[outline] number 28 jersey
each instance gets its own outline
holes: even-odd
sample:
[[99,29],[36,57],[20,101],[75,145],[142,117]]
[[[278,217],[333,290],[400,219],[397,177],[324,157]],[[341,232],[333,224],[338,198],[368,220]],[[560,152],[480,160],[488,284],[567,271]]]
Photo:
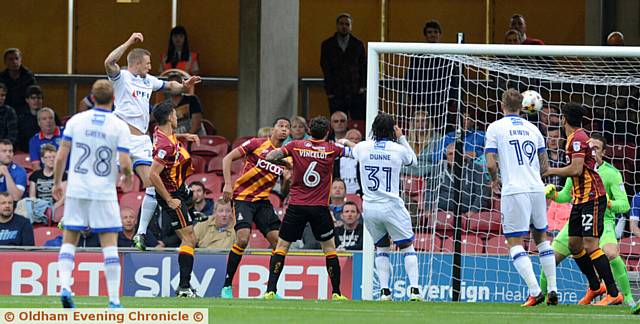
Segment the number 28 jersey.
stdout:
[[485,153],[493,153],[498,155],[500,172],[502,184],[502,195],[508,195],[521,193],[544,192],[544,187],[540,173],[540,162],[538,158],[538,154],[546,151],[544,138],[540,132],[532,123],[515,115],[508,115],[494,122],[487,129],[486,136]]
[[93,108],[93,109],[76,114],[67,122],[62,141],[70,142],[70,165],[67,179],[66,196],[75,198],[97,200],[117,201],[116,185],[118,174],[117,160],[119,152],[128,153],[130,132],[126,123],[118,118],[108,110]]
[[350,153],[350,149],[345,147],[341,144],[312,139],[310,140],[295,140],[288,143],[281,148],[285,156],[291,156],[293,160],[293,172],[289,204],[294,205],[317,206],[329,206],[329,200],[332,181],[333,169],[334,160]]

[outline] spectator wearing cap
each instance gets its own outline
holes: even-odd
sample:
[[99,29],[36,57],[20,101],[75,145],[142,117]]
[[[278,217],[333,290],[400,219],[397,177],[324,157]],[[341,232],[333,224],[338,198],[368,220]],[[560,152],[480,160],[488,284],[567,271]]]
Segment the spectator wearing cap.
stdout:
[[63,133],[64,128],[56,126],[55,121],[55,113],[51,108],[45,107],[37,110],[37,120],[40,131],[31,138],[29,142],[29,147],[30,159],[32,164],[33,170],[39,170],[41,167],[41,148],[47,144],[53,145],[57,149]]
[[0,74],[0,82],[4,84],[8,89],[5,103],[15,109],[18,113],[22,110],[27,108],[24,99],[26,95],[26,91],[29,86],[36,84],[36,80],[33,73],[29,69],[22,65],[22,54],[20,50],[16,48],[7,48],[3,53],[5,68]]
[[17,115],[14,109],[10,106],[6,104],[6,98],[8,90],[6,86],[2,83],[0,83],[0,139],[8,139],[14,144],[16,143],[18,134],[18,122]]
[[10,140],[0,139],[0,192],[8,192],[15,202],[23,198],[27,185],[27,174],[25,169],[21,166],[13,162],[13,158],[14,154],[13,149],[13,145]]
[[352,34],[352,16],[347,13],[341,13],[336,19],[336,33],[321,43],[321,66],[324,76],[324,84],[329,103],[330,112],[343,111],[353,120],[365,120],[365,103],[366,75],[367,71],[364,44]]
[[0,246],[35,246],[33,228],[28,219],[14,213],[14,202],[10,194],[6,192],[0,192]]

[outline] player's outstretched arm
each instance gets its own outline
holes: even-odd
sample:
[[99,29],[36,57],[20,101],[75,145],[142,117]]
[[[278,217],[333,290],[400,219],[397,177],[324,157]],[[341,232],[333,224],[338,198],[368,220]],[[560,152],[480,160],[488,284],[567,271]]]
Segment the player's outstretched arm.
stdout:
[[549,166],[548,156],[546,152],[547,151],[543,151],[538,153],[539,162],[540,166],[540,174],[542,175],[546,173],[549,169],[550,165]]
[[63,199],[64,195],[64,190],[62,184],[63,175],[69,154],[71,145],[71,142],[64,139],[60,141],[60,145],[58,150],[56,156],[54,164],[54,185],[52,194],[55,200],[59,200]]
[[133,32],[129,39],[115,49],[111,52],[109,54],[105,60],[104,64],[107,75],[111,77],[115,76],[119,72],[120,68],[117,63],[124,54],[128,47],[138,42],[143,42],[143,37],[142,33]]
[[582,175],[584,164],[584,157],[575,157],[571,160],[571,164],[565,167],[559,168],[549,168],[546,173],[543,174],[543,176],[547,176],[556,175],[563,177],[574,177]]
[[498,176],[498,168],[497,161],[495,155],[497,154],[493,153],[486,152],[485,155],[486,160],[487,164],[487,169],[491,179],[491,186],[493,190],[495,193],[499,193],[501,185],[500,180]]
[[246,155],[243,150],[238,147],[236,147],[223,158],[222,165],[224,182],[223,193],[223,199],[227,202],[231,201],[233,197],[233,184],[231,176],[231,170],[232,162],[245,156]]
[[176,81],[170,81],[166,83],[166,87],[169,91],[170,93],[176,95],[174,94],[186,93],[190,91],[195,85],[196,84],[201,82],[201,78],[198,76],[191,76],[190,78],[180,83]]
[[398,138],[398,143],[404,146],[408,153],[410,158],[410,162],[406,163],[405,162],[405,166],[409,166],[416,165],[417,163],[417,156],[415,152],[406,139],[407,138],[403,135],[402,130],[399,126],[395,125],[394,128],[395,133],[397,140]]
[[285,155],[281,148],[279,148],[277,149],[272,151],[267,154],[266,159],[267,160],[270,162],[275,163],[279,163],[280,160],[285,157]]

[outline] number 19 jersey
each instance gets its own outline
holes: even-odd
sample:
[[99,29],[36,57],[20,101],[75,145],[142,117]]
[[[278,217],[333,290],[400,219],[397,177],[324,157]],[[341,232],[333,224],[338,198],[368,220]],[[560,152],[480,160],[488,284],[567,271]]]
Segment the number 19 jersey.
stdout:
[[126,123],[118,118],[108,110],[93,108],[93,109],[76,114],[67,122],[62,141],[70,141],[70,163],[66,193],[68,197],[84,199],[117,201],[116,185],[118,174],[117,160],[118,152],[128,153],[130,132]]
[[498,155],[500,172],[502,184],[502,195],[508,195],[522,193],[544,192],[544,186],[540,173],[540,162],[538,158],[538,154],[546,151],[544,138],[540,132],[532,123],[515,115],[508,115],[493,123],[487,128],[486,136],[485,153],[493,153]]

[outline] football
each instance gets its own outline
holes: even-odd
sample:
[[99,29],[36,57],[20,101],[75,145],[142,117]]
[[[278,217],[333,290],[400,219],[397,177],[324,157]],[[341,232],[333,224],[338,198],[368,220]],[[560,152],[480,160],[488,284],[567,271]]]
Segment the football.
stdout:
[[541,95],[537,92],[533,90],[528,90],[522,93],[523,98],[522,101],[522,111],[528,114],[535,114],[542,109],[543,103]]

